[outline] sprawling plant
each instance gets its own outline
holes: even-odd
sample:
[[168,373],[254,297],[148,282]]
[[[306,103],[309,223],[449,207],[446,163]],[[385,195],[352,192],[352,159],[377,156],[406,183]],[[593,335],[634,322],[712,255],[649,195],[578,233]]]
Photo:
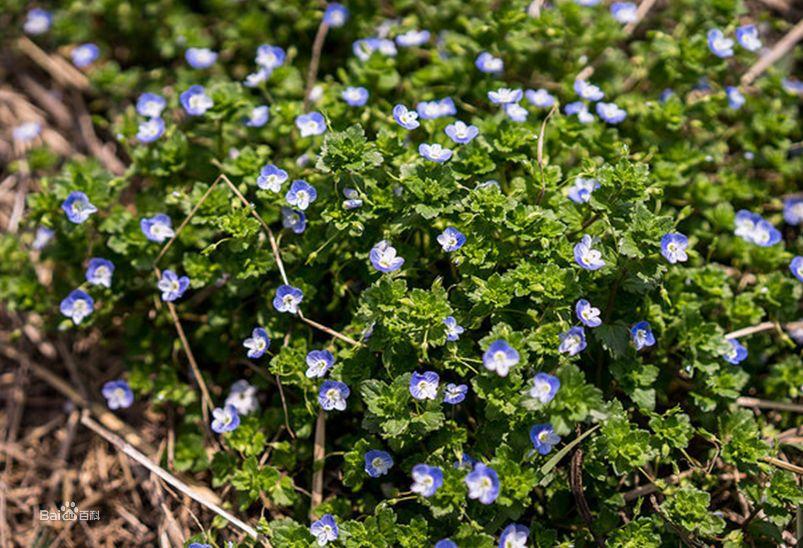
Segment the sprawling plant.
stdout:
[[[126,365],[122,378],[98,379],[94,387],[125,420],[137,425],[146,406],[177,411],[174,470],[193,473],[226,495],[226,505],[278,547],[318,545],[448,547],[591,545],[640,546],[780,544],[801,502],[799,446],[787,439],[802,422],[793,405],[766,415],[744,405],[799,400],[803,382],[799,326],[803,255],[799,105],[803,86],[788,75],[793,56],[742,78],[790,24],[733,0],[660,1],[646,14],[627,2],[570,1],[403,0],[322,5],[305,1],[201,2],[88,1],[43,14],[19,11],[19,24],[43,50],[62,49],[89,79],[96,122],[117,140],[128,169],[115,176],[91,159],[69,160],[57,172],[41,147],[11,167],[33,169],[39,189],[28,198],[28,236],[3,236],[0,293],[6,306],[48,317],[50,329],[88,337]],[[221,544],[232,532],[212,529],[195,540]],[[39,284],[33,272],[44,265],[54,273],[49,285]],[[15,138],[36,143],[37,130],[30,127]]]

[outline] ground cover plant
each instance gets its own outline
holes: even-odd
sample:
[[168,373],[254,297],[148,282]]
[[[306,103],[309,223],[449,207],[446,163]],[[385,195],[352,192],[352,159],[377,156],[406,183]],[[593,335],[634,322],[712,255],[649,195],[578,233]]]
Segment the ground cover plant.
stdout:
[[[803,213],[800,106],[803,84],[795,76],[801,10],[783,1],[686,0],[630,2],[457,0],[372,2],[105,0],[37,5],[11,0],[2,16],[5,83],[0,85],[4,124],[0,282],[5,397],[3,486],[24,486],[1,503],[4,540],[21,545],[65,540],[90,545],[116,536],[118,544],[464,547],[795,545],[803,533],[802,461]],[[30,521],[39,507],[36,472],[24,474],[27,432],[48,421],[70,433],[61,444],[63,467],[127,478],[127,492],[92,491],[83,501],[107,510],[100,521],[70,528]],[[73,407],[27,412],[25,390],[62,402]],[[62,472],[63,496],[90,484]]]

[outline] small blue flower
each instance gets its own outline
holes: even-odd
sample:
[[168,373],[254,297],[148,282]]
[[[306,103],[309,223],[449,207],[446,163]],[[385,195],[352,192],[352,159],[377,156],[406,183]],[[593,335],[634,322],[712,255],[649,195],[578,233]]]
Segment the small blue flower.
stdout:
[[364,468],[365,471],[370,477],[375,478],[388,474],[389,470],[393,467],[394,463],[392,456],[387,452],[380,450],[369,450],[364,456],[365,463]]
[[249,88],[253,88],[257,87],[262,83],[266,81],[271,75],[272,71],[263,68],[259,68],[256,72],[251,73],[247,75],[244,81],[244,85]]
[[151,118],[155,118],[159,117],[166,106],[166,100],[160,95],[152,93],[144,93],[139,96],[136,105],[136,110],[139,115]]
[[734,52],[733,51],[734,42],[732,39],[725,37],[721,30],[717,29],[712,29],[708,31],[707,36],[708,46],[711,52],[718,57],[723,58],[727,58],[732,56]]
[[106,382],[103,386],[101,392],[106,399],[108,408],[112,410],[127,408],[132,405],[134,398],[133,393],[128,384],[125,380],[116,380]]
[[405,129],[410,130],[416,129],[421,124],[418,120],[418,114],[416,111],[410,110],[405,106],[398,103],[393,109],[392,113],[394,119],[397,123],[399,125]]
[[42,35],[50,29],[52,22],[52,17],[51,13],[43,9],[38,8],[34,8],[28,11],[23,27],[24,32],[31,35]]
[[594,271],[604,267],[606,263],[602,258],[601,252],[593,248],[594,243],[592,237],[588,235],[584,235],[580,242],[574,246],[574,256],[576,263],[584,269]]
[[138,127],[138,131],[136,135],[137,140],[143,143],[150,143],[158,139],[163,135],[165,128],[165,123],[161,118],[157,117],[153,118],[150,118],[139,123]]
[[566,104],[563,111],[568,115],[577,115],[578,121],[584,124],[590,123],[594,121],[594,117],[592,113],[590,113],[586,104],[580,101],[577,101]]
[[573,89],[581,99],[594,102],[603,99],[605,95],[603,91],[597,86],[583,79],[576,79],[573,85]]
[[62,204],[62,208],[65,212],[69,221],[76,224],[84,223],[89,217],[93,213],[97,212],[97,208],[91,203],[85,193],[78,191],[72,191],[67,197]]
[[252,331],[252,335],[243,341],[243,346],[248,349],[247,356],[248,358],[257,359],[263,356],[269,347],[271,342],[266,330],[262,327],[255,327]]
[[71,52],[71,57],[74,65],[79,68],[84,68],[90,65],[99,58],[100,52],[98,46],[93,43],[85,43],[74,48]]
[[675,96],[675,95],[674,91],[670,88],[665,88],[661,93],[659,97],[659,101],[662,103],[666,103],[671,98]]
[[596,111],[602,120],[610,124],[620,124],[627,116],[626,111],[613,103],[599,102],[596,106]]
[[77,289],[70,292],[66,298],[61,301],[60,306],[60,310],[61,314],[72,319],[75,325],[80,324],[82,320],[94,311],[94,301],[92,297],[82,290]]
[[262,105],[253,108],[250,112],[248,117],[244,120],[247,127],[256,127],[254,128],[262,127],[269,121],[270,115],[270,110],[268,105]]
[[327,128],[324,116],[318,112],[314,112],[297,116],[294,123],[301,133],[301,137],[320,135],[326,132]]
[[157,287],[162,293],[161,299],[166,302],[172,302],[182,297],[188,288],[190,283],[189,277],[185,276],[180,277],[171,270],[167,269],[162,272],[162,276],[157,285]]
[[598,327],[602,322],[599,316],[600,314],[600,310],[592,306],[588,300],[584,299],[577,300],[575,307],[575,312],[577,317],[585,326],[593,328],[594,327]]
[[736,38],[739,44],[745,49],[752,52],[759,50],[762,46],[762,43],[759,37],[757,27],[753,24],[749,24],[738,27],[735,32]]
[[545,455],[551,452],[553,446],[559,443],[561,439],[554,431],[552,425],[547,423],[548,424],[537,424],[532,427],[530,431],[530,438],[536,451],[541,455]]
[[499,74],[503,72],[504,68],[504,64],[502,59],[494,56],[488,52],[481,52],[475,60],[475,65],[481,72],[491,74]]
[[790,263],[789,268],[792,273],[799,281],[803,282],[803,256],[795,256]]
[[363,87],[346,87],[341,94],[342,99],[350,106],[355,107],[360,107],[365,105],[369,97],[369,93],[367,89]]
[[559,335],[560,343],[558,350],[562,353],[566,353],[570,356],[574,356],[586,348],[587,345],[584,328],[577,326],[571,328],[567,331]]
[[575,0],[575,4],[585,7],[591,7],[595,6],[599,4],[601,0]]
[[487,95],[490,101],[494,104],[505,105],[505,104],[516,103],[521,100],[523,93],[521,89],[503,88],[498,88],[500,89],[489,91]]
[[452,252],[461,248],[466,243],[466,237],[454,227],[447,227],[437,238],[438,243],[442,246],[443,251],[448,252]]
[[346,409],[347,403],[347,399],[350,394],[350,389],[345,383],[338,381],[328,380],[323,382],[319,390],[319,402],[322,408],[327,411],[336,410],[342,411]]
[[257,48],[257,52],[255,60],[256,64],[261,68],[265,70],[268,74],[283,64],[286,56],[285,52],[281,47],[264,44]]
[[351,210],[359,208],[363,205],[363,201],[360,197],[359,191],[347,187],[343,189],[343,193],[346,199],[342,204],[343,208],[347,210]]
[[289,178],[287,172],[272,164],[267,164],[262,167],[256,182],[259,188],[272,191],[277,193],[280,192],[282,184]]
[[437,392],[439,384],[439,376],[436,372],[430,371],[426,371],[423,373],[413,372],[409,384],[409,391],[414,398],[420,400],[430,399],[434,400],[437,396]]
[[783,214],[784,220],[791,225],[800,225],[803,221],[803,197],[791,197],[785,199],[784,203]]
[[434,144],[423,143],[418,146],[419,154],[425,159],[439,163],[442,163],[450,159],[453,153],[450,149],[446,148],[441,145],[436,143]]
[[430,32],[426,30],[419,30],[413,29],[397,36],[395,39],[396,43],[401,47],[413,47],[422,46],[430,40]]
[[14,141],[21,144],[29,143],[36,139],[41,133],[41,125],[36,122],[26,122],[15,127],[12,132],[12,136]]
[[498,548],[526,548],[530,530],[526,526],[518,524],[509,524],[503,531],[499,539]]
[[729,108],[733,110],[738,110],[742,107],[746,100],[744,96],[737,87],[732,86],[728,86],[725,88],[728,101]]
[[451,97],[446,97],[437,101],[437,106],[439,114],[439,117],[452,116],[457,115],[456,105]]
[[661,239],[661,254],[672,264],[679,262],[686,262],[688,258],[686,251],[688,244],[688,238],[684,235],[680,233],[666,233]]
[[557,377],[542,372],[536,374],[533,380],[533,385],[529,391],[529,395],[538,401],[542,404],[547,404],[554,398],[560,387],[560,381]]
[[211,425],[211,429],[216,433],[220,434],[234,430],[240,425],[240,419],[236,408],[232,405],[225,405],[225,408],[216,408],[212,411],[213,419]]
[[449,341],[454,341],[458,340],[460,335],[464,332],[464,328],[457,323],[456,319],[452,316],[447,316],[443,321],[446,328],[446,339]]
[[654,345],[656,341],[651,329],[650,324],[646,321],[640,321],[631,327],[630,332],[633,343],[638,351],[646,347],[650,347]]
[[327,372],[331,369],[334,363],[335,359],[332,353],[327,350],[313,350],[308,353],[306,357],[306,363],[308,367],[306,371],[306,376],[309,378],[320,378],[325,376]]
[[784,90],[791,94],[799,94],[803,93],[803,82],[798,79],[793,77],[791,78],[787,77],[782,79],[781,83]]
[[149,218],[144,218],[140,220],[140,224],[141,230],[148,240],[159,243],[163,243],[167,239],[172,238],[175,234],[172,228],[172,220],[165,214],[160,213]]
[[600,187],[600,184],[596,178],[589,178],[577,177],[574,182],[573,186],[569,188],[568,196],[574,203],[586,203],[590,200],[592,192]]
[[737,340],[733,338],[727,338],[726,340],[729,345],[728,350],[723,355],[726,361],[734,365],[738,364],[748,357],[748,349]]
[[199,85],[193,85],[180,95],[180,102],[188,115],[194,116],[198,116],[202,115],[214,105],[213,99],[206,95],[204,87]]
[[529,113],[525,108],[520,105],[516,103],[513,103],[504,105],[504,111],[507,116],[511,121],[519,123],[526,121]]
[[424,101],[417,103],[416,110],[421,119],[435,119],[456,114],[456,108],[453,101],[449,96],[440,100]]
[[201,48],[191,47],[186,50],[185,55],[185,59],[192,68],[199,69],[205,69],[214,65],[219,55],[214,51],[208,48]]
[[112,277],[115,267],[113,263],[107,259],[97,258],[90,259],[85,275],[85,279],[92,285],[98,285],[110,288]]
[[477,463],[472,471],[465,478],[465,482],[468,488],[468,496],[472,499],[477,499],[482,503],[487,505],[493,503],[498,496],[500,487],[498,475],[492,468],[481,463]]
[[300,210],[303,211],[307,209],[310,203],[315,201],[317,197],[317,193],[316,188],[303,180],[294,180],[285,197],[288,204],[296,207]]
[[499,339],[492,342],[483,355],[483,363],[486,368],[491,371],[495,371],[499,376],[503,377],[507,376],[510,368],[518,364],[520,357],[518,352],[513,348],[503,339]]
[[419,494],[425,497],[431,497],[443,484],[443,474],[441,468],[434,466],[429,466],[425,464],[419,464],[413,467],[412,472],[413,483],[411,487],[411,491]]
[[352,46],[353,53],[362,61],[367,61],[374,52],[378,52],[386,56],[393,57],[397,55],[397,50],[394,42],[388,39],[372,38],[364,38],[354,42]]
[[453,465],[455,469],[466,469],[471,470],[478,462],[465,452],[462,452],[461,456],[459,461],[455,461]]
[[451,539],[445,538],[447,539],[442,539],[437,542],[434,546],[434,548],[459,548],[457,544],[453,541]]
[[477,127],[473,125],[468,125],[463,122],[458,120],[452,124],[447,125],[444,131],[449,138],[454,142],[458,144],[466,144],[470,142],[478,135],[479,131]]
[[310,527],[310,532],[315,538],[318,546],[323,546],[338,539],[339,535],[339,529],[333,515],[326,513],[320,519],[312,523]]
[[448,404],[455,405],[460,403],[465,400],[468,390],[468,386],[464,384],[457,385],[453,383],[448,383],[445,388],[443,397],[443,401]]
[[746,241],[764,247],[769,247],[778,243],[781,239],[781,233],[770,223],[757,214],[752,213],[746,210],[740,210],[735,217],[735,228],[734,233]]
[[188,547],[189,548],[212,548],[212,546],[208,544],[204,543],[190,543]]
[[610,11],[614,19],[618,22],[624,24],[632,23],[636,21],[637,11],[637,7],[635,3],[631,2],[614,2],[610,7]]
[[55,234],[55,231],[49,228],[42,226],[37,228],[35,235],[34,240],[31,245],[34,250],[40,251],[48,244]]
[[540,108],[547,108],[553,106],[555,103],[555,97],[549,93],[546,89],[541,89],[535,90],[529,89],[525,91],[525,98],[534,106]]
[[333,2],[328,4],[323,17],[323,20],[329,27],[334,28],[342,27],[347,21],[349,17],[349,10],[343,5],[339,3]]
[[376,244],[371,250],[369,254],[370,261],[376,270],[385,273],[396,271],[404,264],[404,259],[398,256],[395,248],[390,245],[388,241],[382,240]]
[[298,312],[298,307],[303,299],[303,292],[299,289],[292,286],[283,284],[278,287],[276,294],[273,300],[273,307],[279,312],[285,312],[295,314]]
[[282,206],[281,211],[283,227],[290,229],[296,234],[300,234],[304,232],[306,228],[306,217],[304,213],[298,210]]

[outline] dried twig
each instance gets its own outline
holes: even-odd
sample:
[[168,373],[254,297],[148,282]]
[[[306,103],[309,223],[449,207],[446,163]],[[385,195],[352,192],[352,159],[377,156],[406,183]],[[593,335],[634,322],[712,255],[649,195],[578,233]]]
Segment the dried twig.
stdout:
[[310,518],[314,517],[315,509],[323,501],[323,485],[325,454],[325,412],[320,410],[317,417],[314,442],[313,455],[313,470],[312,491],[310,509]]
[[725,335],[725,338],[738,338],[773,329],[780,330],[780,325],[776,322],[768,321],[759,324],[730,332]]
[[803,405],[789,402],[778,402],[749,397],[739,397],[736,401],[737,405],[744,407],[755,408],[772,409],[784,411],[789,411],[797,413],[803,413]]
[[658,0],[643,0],[639,5],[637,9],[635,17],[633,21],[629,23],[624,27],[624,31],[626,35],[630,35],[653,7]]
[[[594,519],[584,493],[582,481],[582,475],[583,453],[582,448],[578,446],[573,455],[571,460],[570,473],[570,485],[578,510],[594,540],[596,545],[601,548],[605,546],[604,540],[597,534],[593,527]],[[578,428],[578,436],[580,435],[579,426]]]
[[309,103],[310,97],[316,81],[319,64],[323,46],[329,27],[327,23],[323,20],[319,27],[314,40],[311,59],[307,77],[307,82],[302,109],[306,112]]
[[777,467],[797,474],[803,476],[803,467],[798,466],[793,464],[773,457],[766,456],[761,459],[762,460]]
[[541,124],[537,147],[537,163],[540,171],[541,187],[539,195],[535,204],[540,205],[545,193],[546,188],[546,184],[543,166],[543,151],[545,136],[545,130],[548,122],[555,113],[557,109],[557,104],[554,104]]
[[749,85],[760,75],[767,69],[784,56],[803,38],[803,19],[801,19],[781,40],[777,42],[770,51],[758,59],[756,63],[742,76],[741,81],[742,85]]

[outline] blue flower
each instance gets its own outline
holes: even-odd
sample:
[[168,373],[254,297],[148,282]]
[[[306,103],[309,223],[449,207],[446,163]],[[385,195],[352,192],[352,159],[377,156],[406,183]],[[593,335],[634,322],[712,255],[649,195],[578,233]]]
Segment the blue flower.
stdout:
[[434,546],[434,548],[458,548],[458,546],[455,542],[450,539],[446,538],[447,539],[442,539],[437,542]]
[[246,338],[243,342],[243,346],[248,349],[247,356],[248,358],[257,359],[263,356],[269,347],[271,341],[266,330],[262,327],[255,327],[252,331],[251,337]]
[[777,244],[781,239],[781,233],[770,223],[757,214],[752,213],[746,210],[740,210],[735,217],[735,228],[734,233],[746,241],[764,247],[768,247]]
[[541,89],[535,90],[529,89],[525,91],[525,98],[534,106],[540,108],[547,108],[553,106],[555,102],[555,97],[549,93],[546,89]]
[[575,0],[575,4],[585,7],[591,7],[595,6],[599,4],[601,0]]
[[666,103],[671,98],[675,96],[675,95],[674,91],[670,88],[665,88],[661,93],[659,97],[659,101],[662,103]]
[[234,430],[240,425],[240,419],[236,408],[232,405],[225,405],[225,408],[215,408],[212,412],[213,419],[211,425],[211,429],[216,433],[220,434]]
[[456,108],[453,101],[449,96],[440,100],[424,101],[417,103],[416,110],[421,119],[435,119],[456,114]]
[[163,243],[167,239],[172,238],[175,234],[172,228],[172,220],[165,214],[160,213],[148,218],[144,218],[140,220],[140,224],[141,230],[148,240],[159,243]]
[[283,284],[278,287],[276,294],[273,300],[273,307],[279,312],[285,312],[295,314],[298,312],[298,307],[303,299],[303,292],[298,288],[288,285]]
[[404,259],[398,256],[395,248],[390,245],[388,241],[382,240],[376,244],[371,250],[369,254],[370,261],[376,270],[385,273],[396,271],[404,264]]
[[478,462],[465,452],[462,452],[461,456],[459,461],[455,461],[453,465],[455,469],[466,469],[471,470],[476,464]]
[[337,540],[339,536],[339,529],[333,515],[326,513],[320,519],[312,523],[310,527],[310,532],[315,538],[318,546],[324,546],[330,542]]
[[242,378],[231,385],[230,392],[225,401],[225,404],[234,406],[237,411],[238,415],[246,415],[254,412],[259,409],[259,402],[257,396],[257,388]]
[[283,227],[291,229],[296,234],[300,234],[304,232],[306,228],[306,217],[303,212],[283,206],[281,209],[282,223]]
[[362,61],[367,61],[374,52],[378,52],[384,55],[393,57],[397,55],[397,51],[393,41],[386,39],[372,38],[359,39],[353,43],[352,48],[353,53]]
[[443,321],[445,326],[446,338],[449,341],[454,341],[458,340],[460,335],[464,332],[464,328],[457,323],[456,319],[452,316],[447,316]]
[[340,3],[333,2],[328,4],[323,17],[323,22],[326,23],[329,27],[334,28],[342,27],[347,21],[349,17],[349,10]]
[[413,29],[397,36],[396,36],[395,40],[398,45],[402,47],[415,47],[420,46],[428,42],[430,38],[430,32],[426,30],[419,30]]
[[732,56],[734,52],[733,53],[734,40],[725,37],[721,30],[717,29],[712,29],[708,31],[707,36],[708,46],[711,52],[718,57],[723,58],[727,58]]
[[437,238],[438,243],[442,246],[443,251],[448,252],[452,252],[461,248],[466,243],[466,237],[454,227],[447,227]]
[[113,263],[107,259],[97,258],[90,259],[85,275],[85,279],[92,285],[98,285],[110,288],[112,277],[115,267]]
[[431,497],[443,484],[443,474],[441,468],[434,466],[429,466],[425,464],[418,464],[412,468],[412,473],[413,483],[411,487],[411,491],[419,494],[425,497]]
[[574,90],[580,98],[589,101],[598,101],[604,98],[605,94],[599,87],[583,79],[575,79],[573,86]]
[[446,97],[437,101],[437,106],[440,117],[449,116],[453,116],[457,114],[455,103],[451,97]]
[[455,405],[460,403],[465,400],[468,390],[468,386],[464,384],[457,385],[453,383],[448,383],[445,388],[443,397],[443,401],[448,404]]
[[320,378],[325,376],[327,372],[331,369],[334,363],[335,359],[332,353],[327,350],[313,350],[308,353],[306,357],[306,363],[308,367],[306,371],[306,376],[309,378]]
[[577,326],[571,328],[567,331],[559,335],[560,343],[558,350],[562,353],[567,353],[571,356],[574,356],[586,348],[587,345],[584,328]]
[[248,127],[263,127],[268,122],[270,115],[269,105],[262,105],[253,108],[245,121],[245,125]]
[[203,114],[214,105],[213,101],[210,97],[206,95],[204,87],[199,85],[193,85],[180,95],[180,102],[188,115],[195,116],[199,116]]
[[594,243],[590,235],[584,235],[580,242],[574,246],[574,256],[576,263],[584,269],[594,271],[604,267],[606,263],[602,258],[601,252],[593,248]]
[[630,332],[633,343],[638,350],[655,345],[655,338],[651,330],[651,325],[646,321],[640,321],[631,327]]
[[542,372],[536,374],[533,380],[533,385],[529,391],[529,395],[533,398],[537,400],[542,404],[547,404],[554,398],[560,387],[560,380],[555,376]]
[[573,186],[569,188],[568,196],[574,203],[586,203],[590,200],[592,192],[600,187],[600,184],[596,178],[589,178],[577,177],[574,182]]
[[180,277],[171,270],[167,269],[162,272],[162,276],[157,285],[158,288],[162,293],[161,299],[166,302],[172,302],[182,297],[188,288],[190,283],[189,277],[185,276]]
[[753,24],[749,24],[738,27],[735,32],[736,38],[739,44],[745,49],[752,52],[759,50],[762,46],[762,43],[759,37],[757,27]]
[[369,93],[367,89],[363,87],[346,87],[341,94],[342,99],[350,106],[355,107],[360,107],[365,105],[369,97]]
[[725,88],[728,101],[729,108],[733,110],[739,110],[745,102],[745,98],[738,88],[733,86],[728,86]]
[[491,74],[499,74],[503,72],[504,68],[504,63],[502,59],[494,56],[488,52],[481,52],[475,60],[475,65],[481,72]]
[[375,478],[388,474],[389,470],[393,467],[394,463],[392,456],[387,452],[380,450],[370,450],[363,455],[365,463],[364,468],[365,471],[370,477]]
[[487,95],[490,101],[494,104],[498,104],[503,105],[512,103],[516,103],[521,100],[523,93],[521,89],[503,88],[498,88],[500,89],[489,91]]
[[343,189],[343,193],[346,199],[342,204],[343,208],[347,210],[357,209],[363,205],[363,201],[360,197],[359,191],[347,187]]
[[15,127],[12,132],[12,136],[14,141],[21,144],[31,143],[41,132],[41,125],[36,122],[26,122]]
[[82,320],[93,312],[94,308],[94,301],[92,297],[82,290],[77,289],[70,292],[67,297],[62,300],[60,304],[60,312],[65,316],[71,318],[76,325],[81,323]]
[[520,105],[516,103],[512,103],[504,105],[504,111],[510,120],[521,123],[526,121],[529,113],[525,108]]
[[625,110],[613,103],[599,102],[596,106],[596,111],[602,120],[610,124],[617,124],[622,122],[626,118],[627,114]]
[[313,112],[311,113],[297,116],[295,120],[295,124],[301,133],[301,137],[320,135],[326,132],[327,128],[324,116],[318,112]]
[[727,351],[722,354],[725,360],[734,365],[738,364],[748,357],[748,349],[737,340],[733,338],[727,338],[726,342],[730,345]]
[[536,451],[541,455],[545,455],[552,451],[553,446],[560,442],[561,438],[554,431],[552,425],[547,423],[548,424],[537,424],[532,427],[530,431],[530,438]]
[[680,233],[666,233],[661,239],[661,253],[670,263],[674,264],[678,262],[686,262],[688,258],[686,251],[688,244],[688,238],[684,235]]
[[294,180],[285,197],[288,204],[296,207],[302,211],[306,210],[311,202],[315,201],[317,197],[317,193],[316,188],[303,180]]
[[133,393],[128,384],[125,380],[115,380],[106,382],[103,386],[101,392],[106,399],[108,408],[112,410],[126,408],[130,407],[133,403],[134,397]]
[[783,78],[781,82],[782,86],[784,90],[791,94],[799,94],[803,93],[803,82],[796,78]]
[[799,281],[803,282],[803,256],[795,256],[790,263],[789,268],[792,273]]
[[151,118],[159,117],[166,106],[166,100],[160,95],[152,93],[144,93],[139,96],[136,105],[136,110],[139,115]]
[[791,225],[799,225],[803,220],[803,197],[791,197],[784,200],[783,214],[784,220]]
[[447,125],[444,131],[449,138],[454,142],[458,144],[465,144],[470,142],[478,135],[479,131],[477,127],[473,125],[468,125],[463,122],[458,120],[455,123]]
[[599,317],[600,313],[599,309],[594,307],[585,299],[579,299],[575,306],[576,317],[586,326],[591,328],[599,326],[602,322]]
[[594,116],[590,113],[586,104],[580,101],[577,101],[566,104],[563,111],[568,115],[577,115],[578,121],[584,124],[590,123],[594,121]]
[[439,384],[439,376],[436,372],[430,371],[426,371],[423,373],[413,372],[409,384],[409,391],[414,398],[420,400],[430,399],[434,400],[437,396],[437,392]]
[[289,178],[287,172],[273,164],[267,164],[262,167],[256,182],[259,188],[272,191],[277,193],[280,192],[282,184]]
[[85,193],[78,191],[72,191],[67,197],[62,204],[62,208],[65,212],[69,221],[76,224],[80,224],[86,221],[92,213],[97,212],[97,208],[91,203]]
[[43,249],[49,242],[53,237],[55,233],[53,230],[43,226],[37,228],[32,246],[33,249],[38,251]]
[[201,48],[191,47],[186,50],[185,55],[185,59],[192,68],[199,69],[205,69],[211,67],[216,62],[218,55],[216,52],[208,48]]
[[253,88],[266,81],[270,76],[272,71],[263,68],[259,68],[256,72],[251,73],[247,75],[243,83],[246,87]]
[[31,35],[38,35],[43,34],[49,30],[52,23],[52,17],[51,13],[43,9],[38,8],[34,8],[28,11],[23,27],[24,32]]
[[518,352],[513,348],[503,339],[498,339],[491,343],[483,355],[483,363],[486,368],[491,371],[495,371],[499,376],[503,377],[507,376],[509,369],[519,363],[520,356]]
[[529,530],[526,526],[518,524],[509,524],[503,531],[499,539],[498,548],[526,548],[529,534]]
[[498,496],[500,487],[498,475],[492,468],[481,463],[477,463],[472,471],[465,478],[465,482],[468,488],[468,496],[472,499],[477,499],[482,503],[487,505],[493,503]]
[[398,123],[397,124],[405,129],[412,130],[419,127],[420,123],[418,120],[418,114],[416,111],[410,110],[405,106],[401,104],[396,104],[392,112],[394,120]]
[[190,543],[188,547],[189,548],[212,548],[212,546],[208,544],[204,543]]
[[610,7],[610,11],[614,19],[618,22],[624,24],[636,22],[637,7],[635,3],[631,2],[614,2]]
[[84,43],[74,48],[71,52],[71,57],[74,65],[80,68],[84,68],[90,65],[99,58],[100,52],[98,46],[93,43]]
[[350,389],[345,383],[338,381],[328,380],[323,382],[319,390],[318,400],[322,408],[327,411],[336,410],[342,411],[346,409],[347,403],[347,399],[350,394]]
[[441,145],[436,143],[434,144],[423,143],[418,146],[419,154],[425,159],[439,163],[442,163],[450,159],[453,153],[450,149],[446,148]]
[[137,140],[144,143],[150,143],[158,139],[163,135],[165,128],[165,123],[161,118],[156,117],[145,120],[139,123],[138,127],[138,131],[136,135]]
[[286,56],[285,52],[281,47],[265,44],[258,46],[255,61],[257,65],[269,74],[271,72],[283,64]]

